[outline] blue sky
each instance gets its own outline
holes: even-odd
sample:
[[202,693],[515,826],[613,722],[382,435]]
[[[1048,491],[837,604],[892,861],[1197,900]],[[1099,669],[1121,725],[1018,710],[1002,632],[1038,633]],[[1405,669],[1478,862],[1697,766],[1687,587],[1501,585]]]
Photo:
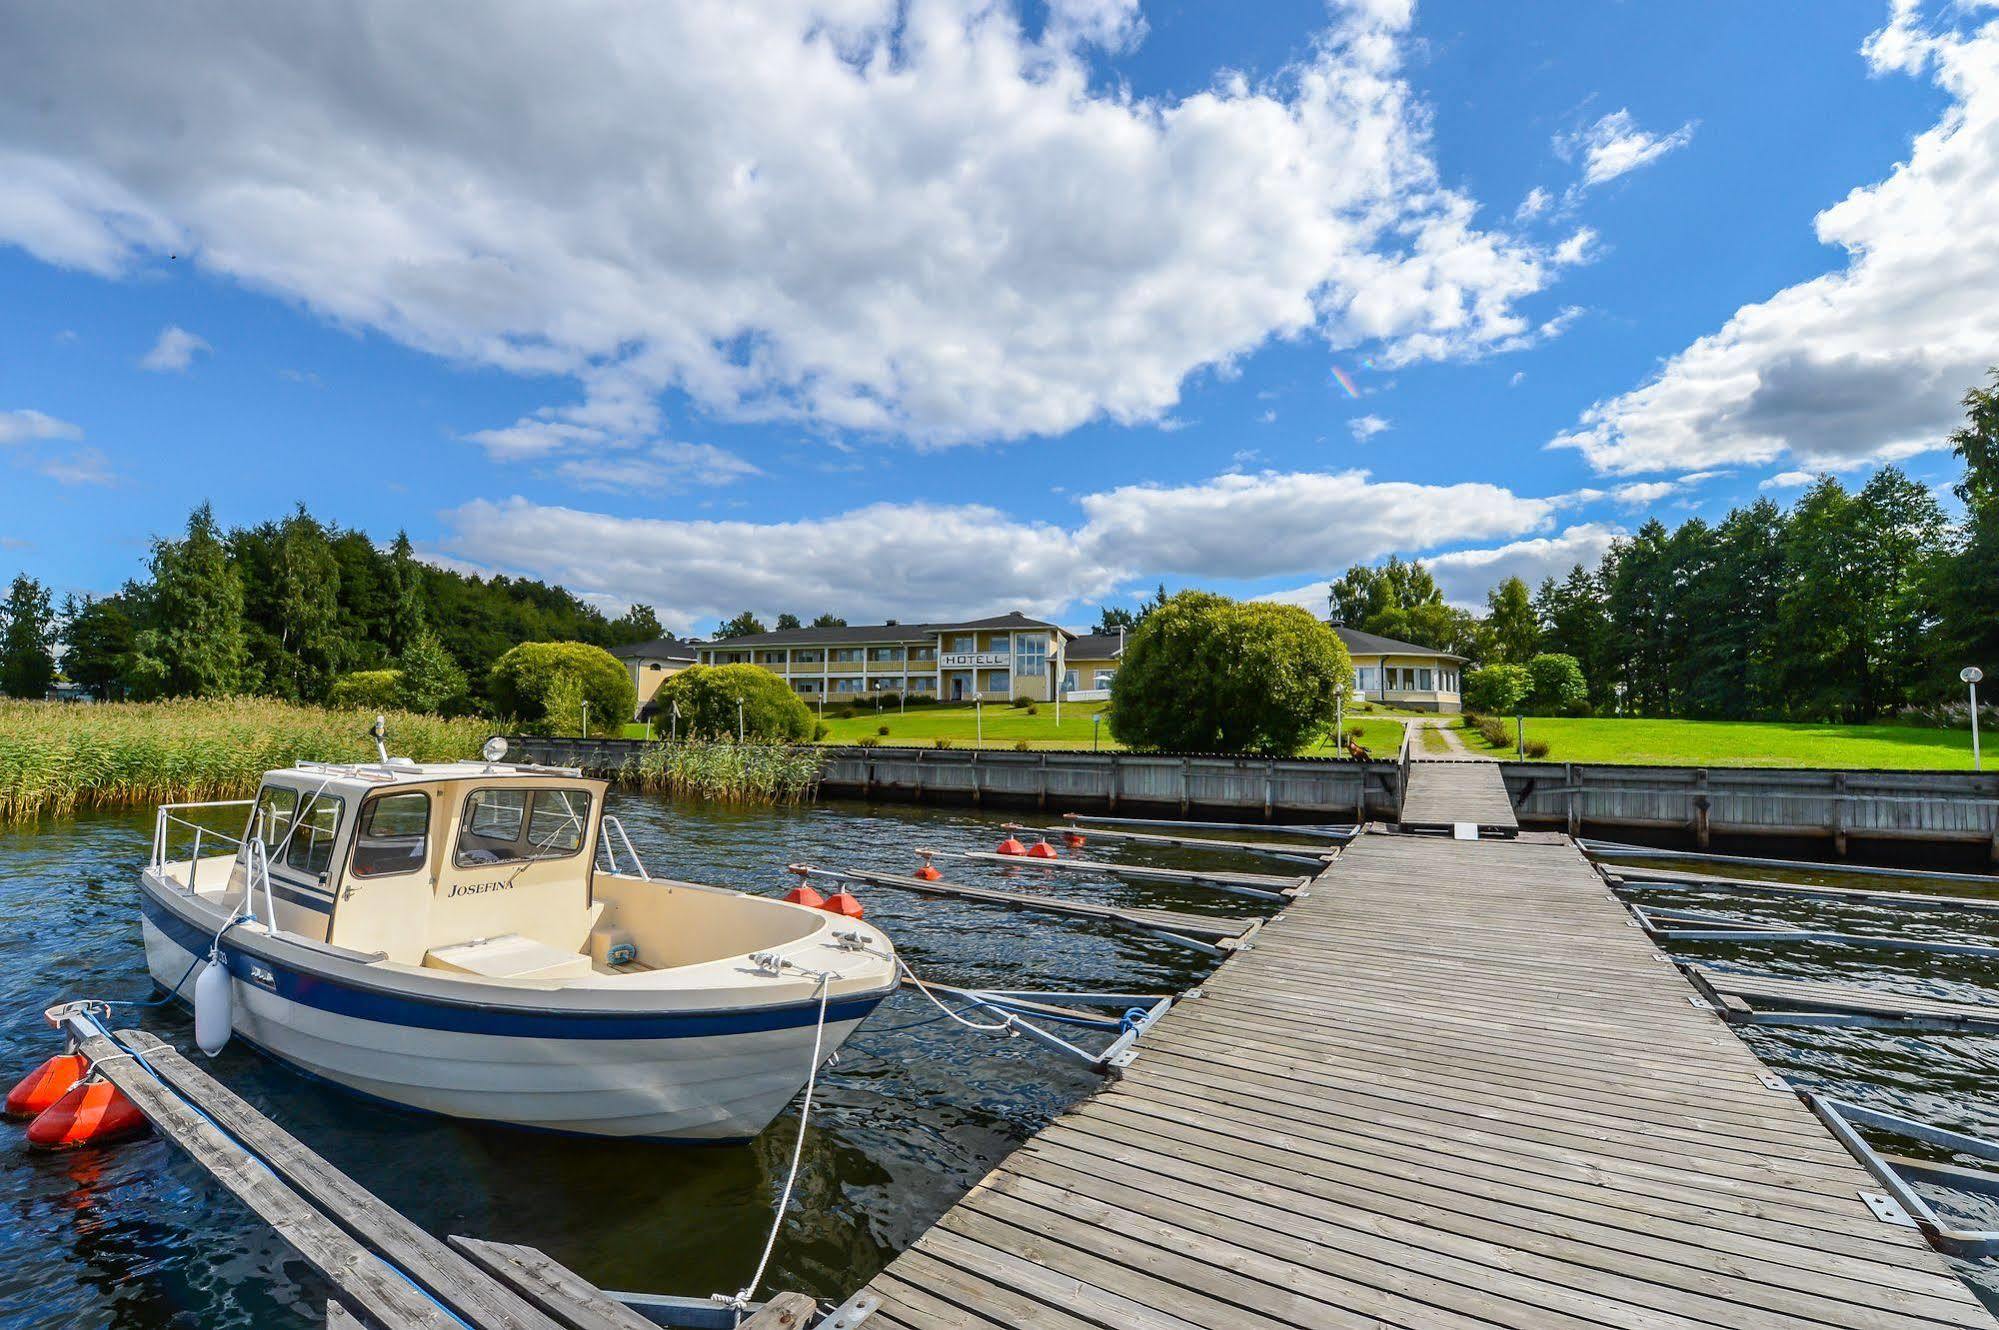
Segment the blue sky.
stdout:
[[1892,460],[1939,486],[1955,471],[1941,444],[1962,393],[1998,356],[1999,32],[1988,9],[1827,0],[1809,8],[1729,4],[1159,4],[1082,0],[1014,9],[831,0],[780,19],[693,4],[647,13],[498,6],[481,34],[409,6],[356,4],[307,16],[213,3],[174,21],[87,3],[32,11],[0,63],[0,559],[70,591],[114,589],[201,500],[231,524],[278,516],[295,503],[385,541],[400,527],[440,562],[548,577],[616,606],[646,600],[681,632],[741,609],[914,618],[1021,608],[1076,622],[1159,581],[1319,603],[1325,577],[1392,552],[1429,558],[1454,598],[1474,602],[1499,575],[1558,573],[1655,513],[1670,522]]

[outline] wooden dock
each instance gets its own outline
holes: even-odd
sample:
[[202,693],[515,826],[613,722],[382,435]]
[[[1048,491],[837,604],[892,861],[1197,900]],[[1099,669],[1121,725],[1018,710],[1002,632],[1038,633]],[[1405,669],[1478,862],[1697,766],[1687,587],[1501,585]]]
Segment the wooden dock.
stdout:
[[[988,1176],[857,1296],[880,1300],[865,1330],[1340,1328],[1619,1330],[1993,1327],[1994,1320],[1915,1231],[1878,1220],[1861,1198],[1878,1187],[1791,1091],[1775,1080],[1637,927],[1573,843],[1551,836],[1478,841],[1368,833],[1202,987],[1148,1030],[1123,1078],[1054,1122]],[[1464,820],[1462,806],[1438,811],[1441,824]]]
[[1467,823],[1477,826],[1482,834],[1504,836],[1517,834],[1519,825],[1498,764],[1485,759],[1419,760],[1409,762],[1407,783],[1397,821],[1404,830],[1448,830]]
[[1999,1005],[1961,1002],[1905,995],[1882,989],[1817,980],[1806,981],[1689,967],[1696,979],[1720,999],[1732,1018],[1746,1023],[1871,1025],[1899,1029],[1988,1034],[1999,1033]]

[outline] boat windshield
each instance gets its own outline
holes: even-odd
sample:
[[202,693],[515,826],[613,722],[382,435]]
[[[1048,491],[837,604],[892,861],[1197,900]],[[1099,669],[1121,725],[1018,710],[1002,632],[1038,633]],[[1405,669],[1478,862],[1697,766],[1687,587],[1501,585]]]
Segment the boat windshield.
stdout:
[[491,789],[475,791],[468,797],[458,836],[455,858],[459,867],[570,857],[582,848],[590,811],[590,793],[575,789]]

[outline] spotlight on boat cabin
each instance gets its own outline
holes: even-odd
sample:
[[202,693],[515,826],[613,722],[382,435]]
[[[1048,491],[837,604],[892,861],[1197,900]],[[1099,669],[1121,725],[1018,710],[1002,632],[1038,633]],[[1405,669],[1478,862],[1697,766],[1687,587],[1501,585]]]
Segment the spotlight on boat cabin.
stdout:
[[386,723],[385,716],[378,714],[368,732],[376,744],[379,758],[385,765],[388,761],[385,742],[386,736]]
[[488,739],[481,749],[481,756],[489,763],[496,763],[506,756],[508,745],[505,738],[497,735]]

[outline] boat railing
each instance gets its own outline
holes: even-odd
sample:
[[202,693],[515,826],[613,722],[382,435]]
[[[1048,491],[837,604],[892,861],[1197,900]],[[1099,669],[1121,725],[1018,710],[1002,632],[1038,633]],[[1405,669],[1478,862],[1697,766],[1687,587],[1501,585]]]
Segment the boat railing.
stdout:
[[621,843],[637,875],[643,880],[651,881],[651,876],[617,816],[606,814],[602,819],[599,838],[599,848],[606,861],[609,872],[622,875],[624,871],[616,852],[616,844]]
[[254,800],[242,799],[165,804],[157,809],[150,868],[163,873],[169,861],[170,842],[176,828],[193,832],[187,888],[191,892],[195,891],[202,858],[202,847],[205,839],[219,842],[229,848],[232,856],[242,857],[244,844],[242,839],[181,815],[184,810],[231,808],[247,808],[254,805]]

